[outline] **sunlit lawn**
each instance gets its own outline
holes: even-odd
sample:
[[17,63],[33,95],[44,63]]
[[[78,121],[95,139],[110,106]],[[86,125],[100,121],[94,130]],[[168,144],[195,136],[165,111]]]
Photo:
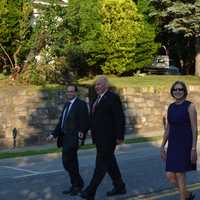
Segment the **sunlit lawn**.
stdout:
[[[181,80],[185,82],[188,85],[200,85],[200,77],[188,75],[183,76],[167,75],[146,75],[142,76],[119,77],[113,76],[108,76],[109,80],[111,84],[112,85],[118,88],[129,87],[150,87],[165,88],[171,86],[172,83],[177,80]],[[29,85],[25,85],[18,82],[12,82],[0,76],[0,87],[9,86],[7,85],[13,86],[13,85],[21,87],[25,87],[39,89],[48,89],[46,90],[62,89],[63,87],[62,85],[54,84],[48,84],[40,86]],[[96,78],[88,79],[90,78],[86,78],[84,79],[74,80],[74,82],[79,82],[77,83],[84,86],[88,86],[93,84]]]
[[[120,77],[120,78],[112,76],[109,77],[110,83],[115,86],[120,88],[125,87],[149,87],[154,86],[160,88],[167,87],[171,86],[171,85],[174,81],[179,80],[183,81],[188,85],[200,85],[200,77],[194,76],[185,76],[163,75],[148,75],[144,76],[140,76],[124,77]],[[78,81],[80,82],[78,83],[83,84],[89,85],[93,83],[95,79],[90,80],[92,79],[86,80],[82,79]]]

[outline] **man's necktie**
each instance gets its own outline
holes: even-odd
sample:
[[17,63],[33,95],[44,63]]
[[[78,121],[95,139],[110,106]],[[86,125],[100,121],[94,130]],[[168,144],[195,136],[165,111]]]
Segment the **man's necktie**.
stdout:
[[99,103],[101,96],[100,97],[99,95],[93,104],[92,109],[92,113],[94,113],[97,105]]
[[64,129],[65,123],[68,116],[71,103],[72,102],[67,102],[67,104],[63,113],[62,121],[61,128]]

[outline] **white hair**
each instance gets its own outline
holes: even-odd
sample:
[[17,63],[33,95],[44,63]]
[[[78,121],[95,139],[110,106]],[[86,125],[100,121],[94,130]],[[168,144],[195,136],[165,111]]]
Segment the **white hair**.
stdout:
[[97,77],[96,82],[103,82],[107,88],[109,86],[109,82],[107,77],[104,75],[100,75],[102,76]]

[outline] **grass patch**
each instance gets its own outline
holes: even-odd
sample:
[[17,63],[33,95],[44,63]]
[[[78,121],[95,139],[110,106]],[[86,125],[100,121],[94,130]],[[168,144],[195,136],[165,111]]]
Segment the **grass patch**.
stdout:
[[[21,157],[30,156],[46,154],[57,153],[61,152],[61,150],[62,149],[54,147],[56,148],[52,148],[37,150],[31,150],[23,151],[13,152],[14,150],[11,152],[10,151],[4,152],[0,152],[0,159],[11,158]],[[157,141],[161,140],[163,136],[161,135],[157,136],[145,137],[138,137],[129,139],[125,139],[124,143],[127,144],[133,144],[140,143]],[[85,144],[85,145],[80,147],[80,149],[84,150],[85,149],[91,149],[95,148],[95,145],[93,144]],[[199,130],[198,135],[200,135],[200,131]]]
[[0,73],[0,80],[4,80],[8,79],[8,76],[7,76],[2,73]]
[[49,149],[33,150],[22,151],[16,152],[1,152],[0,155],[0,159],[9,158],[22,157],[27,156],[31,156],[45,154],[52,153],[56,153],[60,152],[60,149],[56,148],[49,148]]
[[136,138],[128,139],[125,140],[125,144],[140,143],[147,142],[158,141],[162,139],[162,136],[153,136],[151,137],[140,137]]
[[[180,76],[172,75],[145,75],[143,76],[136,76],[124,77],[108,76],[110,82],[114,87],[121,88],[127,87],[132,88],[154,87],[157,88],[167,88],[171,87],[172,83],[176,81],[176,80],[180,80],[184,81],[187,85],[200,85],[200,77],[189,75],[178,75]],[[64,85],[54,84],[45,84],[40,86],[34,85],[27,85],[23,84],[18,81],[11,81],[7,79],[4,75],[0,74],[0,86],[1,88],[9,86],[9,85],[13,87],[13,86],[23,88],[23,87],[31,89],[42,90],[50,90],[61,89],[61,90],[66,87]],[[92,86],[96,78],[91,79],[85,78],[77,80],[77,83],[81,86]]]
[[[188,85],[200,85],[200,77],[188,75],[186,76],[180,75],[182,76],[168,75],[147,75],[146,76],[142,76],[122,77],[118,77],[110,76],[108,77],[111,84],[111,85],[115,86],[119,88],[127,87],[131,88],[132,87],[140,87],[138,88],[145,87],[150,87],[163,88],[167,88],[171,87],[172,83],[173,83],[177,80],[179,80],[183,81]],[[79,84],[88,85],[92,85],[94,82],[95,78],[93,79],[81,79],[79,80]]]
[[[14,152],[14,150],[5,152],[1,152],[0,155],[0,159],[11,158],[21,157],[30,156],[46,154],[57,153],[61,152],[61,149],[55,148],[48,148],[50,149],[33,150],[22,151],[18,151]],[[157,141],[161,139],[163,137],[161,136],[153,136],[151,137],[143,137],[128,139],[125,140],[125,144],[139,143],[146,142]],[[80,149],[90,149],[95,148],[95,145],[93,144],[85,144],[85,145],[80,147]]]

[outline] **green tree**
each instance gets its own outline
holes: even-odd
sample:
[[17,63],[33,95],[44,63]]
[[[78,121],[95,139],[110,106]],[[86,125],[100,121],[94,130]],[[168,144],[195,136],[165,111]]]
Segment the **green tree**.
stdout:
[[139,10],[139,12],[143,14],[144,25],[142,31],[139,35],[138,39],[137,40],[135,54],[135,64],[136,68],[141,68],[146,65],[151,64],[153,59],[155,56],[157,52],[159,47],[161,46],[160,43],[155,42],[156,34],[156,27],[149,16],[150,10],[149,0],[139,0],[137,4],[137,6]]
[[142,15],[138,13],[137,7],[135,3],[131,0],[102,0],[101,10],[100,12],[102,20],[102,39],[105,46],[105,54],[106,52],[105,62],[102,66],[103,72],[107,74],[115,74],[119,75],[131,70],[135,69],[135,54],[137,41],[138,37],[141,32],[143,28],[143,20]]
[[[200,0],[162,0],[151,0],[151,4],[153,5],[154,9],[151,14],[153,16],[160,28],[160,33],[164,33],[166,35],[166,39],[170,44],[170,41],[174,41],[178,40],[175,45],[182,48],[186,43],[187,47],[186,48],[195,49],[195,74],[200,77]],[[182,55],[181,57],[183,58],[184,53],[183,49],[179,51],[181,51]],[[184,59],[181,60],[184,62]],[[189,64],[192,65],[192,62]]]
[[23,62],[25,58],[28,51],[28,41],[30,37],[31,33],[31,27],[30,20],[32,13],[32,6],[30,0],[17,0],[15,1],[1,0],[0,15],[0,56],[2,61],[2,70],[6,69],[7,73],[12,73],[16,76],[23,67]]
[[130,0],[98,0],[100,1],[92,0],[84,0],[80,1],[76,0],[69,0],[68,5],[68,26],[70,31],[69,50],[69,54],[71,57],[73,67],[82,71],[88,72],[97,73],[102,71],[107,74],[117,74],[119,75],[134,68],[134,61],[136,42],[139,34],[142,30],[143,25],[142,20],[142,15],[138,13],[136,5]]
[[65,51],[65,47],[67,43],[67,38],[68,32],[66,20],[66,7],[61,4],[59,0],[50,0],[49,4],[45,5],[39,4],[33,6],[38,9],[40,13],[39,17],[36,19],[36,23],[33,29],[33,33],[31,38],[31,42],[32,46],[30,49],[29,55],[27,59],[28,64],[26,69],[23,72],[22,77],[26,82],[30,82],[35,84],[52,83],[58,82],[61,83],[65,82],[67,79],[69,82],[69,75],[70,71],[67,59],[67,52]]
[[80,75],[93,74],[97,73],[100,69],[100,63],[102,63],[104,59],[103,50],[104,48],[101,39],[100,40],[102,34],[101,29],[101,20],[99,12],[100,8],[100,2],[96,0],[81,0],[83,1],[75,0],[68,0],[67,13],[68,13],[67,20],[67,25],[69,32],[68,37],[69,39],[66,46],[66,51],[68,51],[68,55],[70,63],[71,68],[75,71]]

